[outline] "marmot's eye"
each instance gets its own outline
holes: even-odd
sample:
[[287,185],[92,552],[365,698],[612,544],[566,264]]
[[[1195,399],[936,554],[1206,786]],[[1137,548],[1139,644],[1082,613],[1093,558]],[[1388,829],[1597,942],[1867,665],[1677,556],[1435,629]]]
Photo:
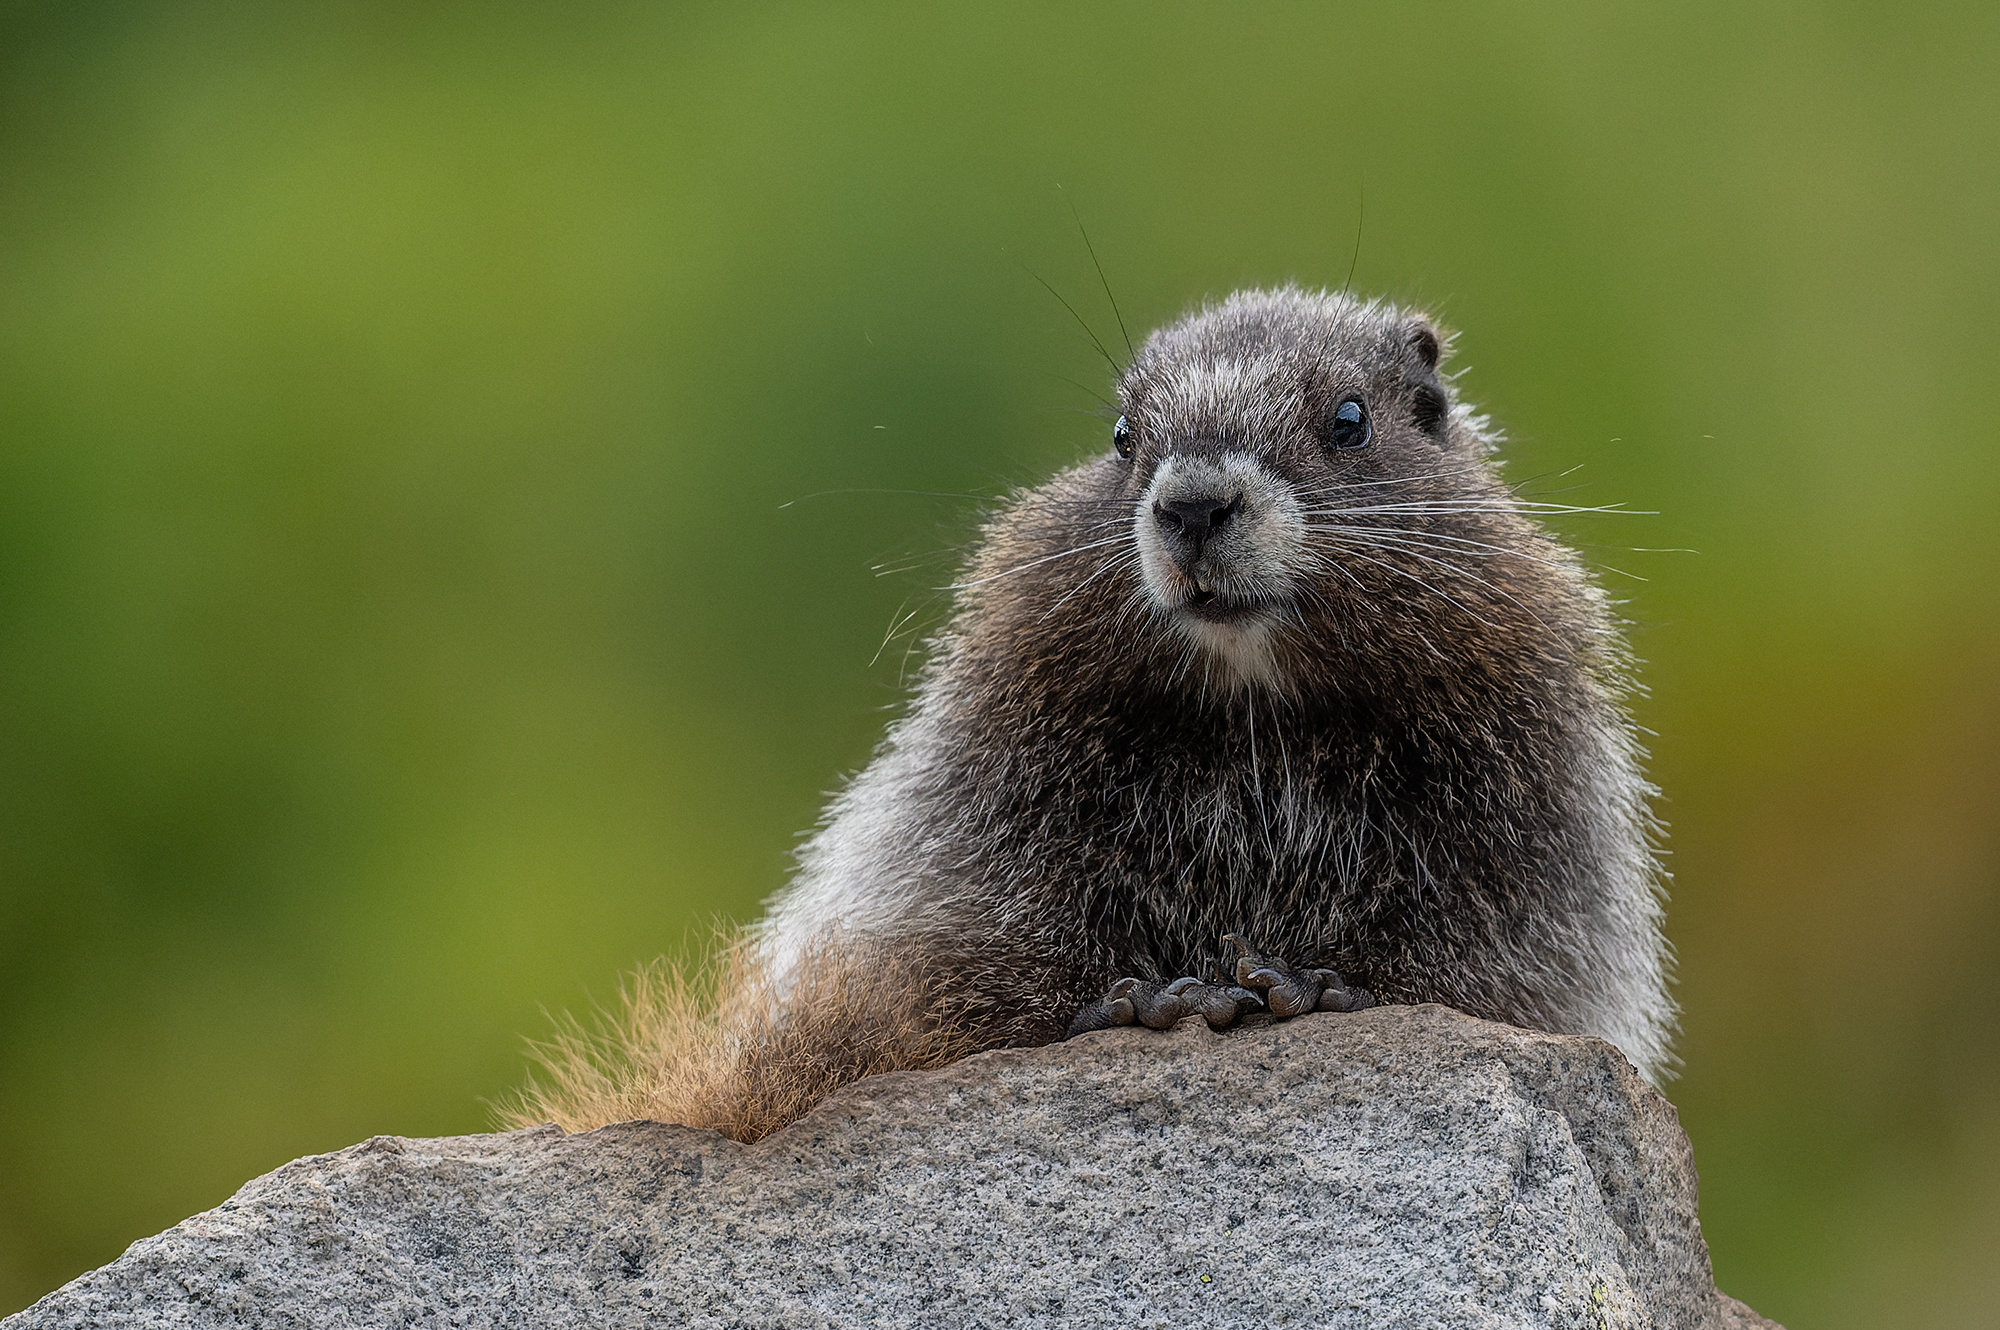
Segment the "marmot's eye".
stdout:
[[1326,441],[1331,448],[1350,449],[1363,447],[1370,442],[1372,431],[1365,408],[1359,400],[1349,399],[1338,407],[1327,430]]
[[1126,417],[1122,415],[1117,420],[1113,429],[1113,442],[1120,458],[1130,459],[1132,453],[1132,431]]

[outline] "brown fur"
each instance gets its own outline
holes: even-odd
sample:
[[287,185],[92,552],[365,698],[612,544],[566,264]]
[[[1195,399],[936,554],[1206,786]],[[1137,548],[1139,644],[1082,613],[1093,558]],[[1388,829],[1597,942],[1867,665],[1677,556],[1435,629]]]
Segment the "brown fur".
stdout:
[[568,1132],[588,1131],[617,1122],[647,1120],[710,1128],[735,1141],[751,1143],[799,1118],[845,1083],[884,1072],[942,1067],[973,1051],[978,1041],[965,1023],[941,1020],[918,995],[942,986],[921,957],[863,956],[830,940],[810,948],[782,1003],[769,967],[755,948],[726,937],[705,962],[692,966],[662,958],[626,978],[615,1009],[600,1012],[594,1028],[566,1015],[551,1038],[530,1045],[543,1073],[497,1105],[496,1117],[509,1129],[552,1121]]

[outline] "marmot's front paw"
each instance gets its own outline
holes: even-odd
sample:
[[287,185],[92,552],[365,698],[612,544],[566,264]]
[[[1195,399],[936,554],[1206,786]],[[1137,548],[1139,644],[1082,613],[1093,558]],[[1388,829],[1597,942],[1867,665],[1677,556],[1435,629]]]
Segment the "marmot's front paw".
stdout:
[[1295,969],[1283,962],[1256,954],[1243,936],[1230,934],[1223,939],[1236,953],[1234,971],[1237,984],[1261,994],[1272,1015],[1285,1018],[1313,1011],[1352,1012],[1376,1005],[1373,994],[1365,988],[1349,985],[1337,971],[1321,968]]
[[1104,997],[1086,1006],[1073,1021],[1066,1037],[1118,1025],[1142,1024],[1155,1029],[1166,1029],[1190,1015],[1201,1015],[1214,1030],[1226,1029],[1247,1012],[1263,1010],[1264,1004],[1255,992],[1237,985],[1209,982],[1190,976],[1163,985],[1131,977],[1118,980]]
[[1101,998],[1081,1009],[1065,1037],[1114,1026],[1139,1024],[1165,1030],[1190,1015],[1201,1015],[1215,1031],[1227,1028],[1249,1013],[1265,1012],[1282,1019],[1314,1011],[1354,1012],[1376,1004],[1368,989],[1349,985],[1337,971],[1321,968],[1296,969],[1286,963],[1256,953],[1243,936],[1231,934],[1222,939],[1235,952],[1234,964],[1210,962],[1210,978],[1182,977],[1164,985],[1132,977],[1120,979]]

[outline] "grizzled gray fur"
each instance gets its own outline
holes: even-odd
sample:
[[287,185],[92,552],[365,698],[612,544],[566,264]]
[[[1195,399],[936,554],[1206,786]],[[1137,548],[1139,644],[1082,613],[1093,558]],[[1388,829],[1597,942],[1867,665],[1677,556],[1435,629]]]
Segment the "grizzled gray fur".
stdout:
[[1604,1036],[1653,1081],[1669,1068],[1672,1018],[1648,787],[1623,705],[1629,664],[1607,599],[1571,553],[1497,477],[1494,430],[1457,396],[1440,363],[1449,340],[1422,315],[1377,302],[1290,289],[1240,293],[1151,335],[1120,377],[1113,447],[1012,500],[988,522],[909,706],[867,768],[836,799],[758,935],[780,970],[828,936],[924,960],[937,1016],[970,1023],[987,1046],[1051,1041],[1122,975],[1157,981],[1208,973],[1228,933],[1294,965],[1334,967],[1387,1003],[1435,1002],[1532,1029]]

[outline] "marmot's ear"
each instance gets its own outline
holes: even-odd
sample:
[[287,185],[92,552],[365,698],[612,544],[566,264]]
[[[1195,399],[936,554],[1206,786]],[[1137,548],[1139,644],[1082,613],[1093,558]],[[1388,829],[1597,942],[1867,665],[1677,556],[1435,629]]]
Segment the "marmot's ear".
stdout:
[[1442,339],[1434,327],[1425,319],[1418,317],[1410,320],[1405,329],[1405,342],[1417,352],[1427,369],[1435,369],[1439,362],[1442,350]]

